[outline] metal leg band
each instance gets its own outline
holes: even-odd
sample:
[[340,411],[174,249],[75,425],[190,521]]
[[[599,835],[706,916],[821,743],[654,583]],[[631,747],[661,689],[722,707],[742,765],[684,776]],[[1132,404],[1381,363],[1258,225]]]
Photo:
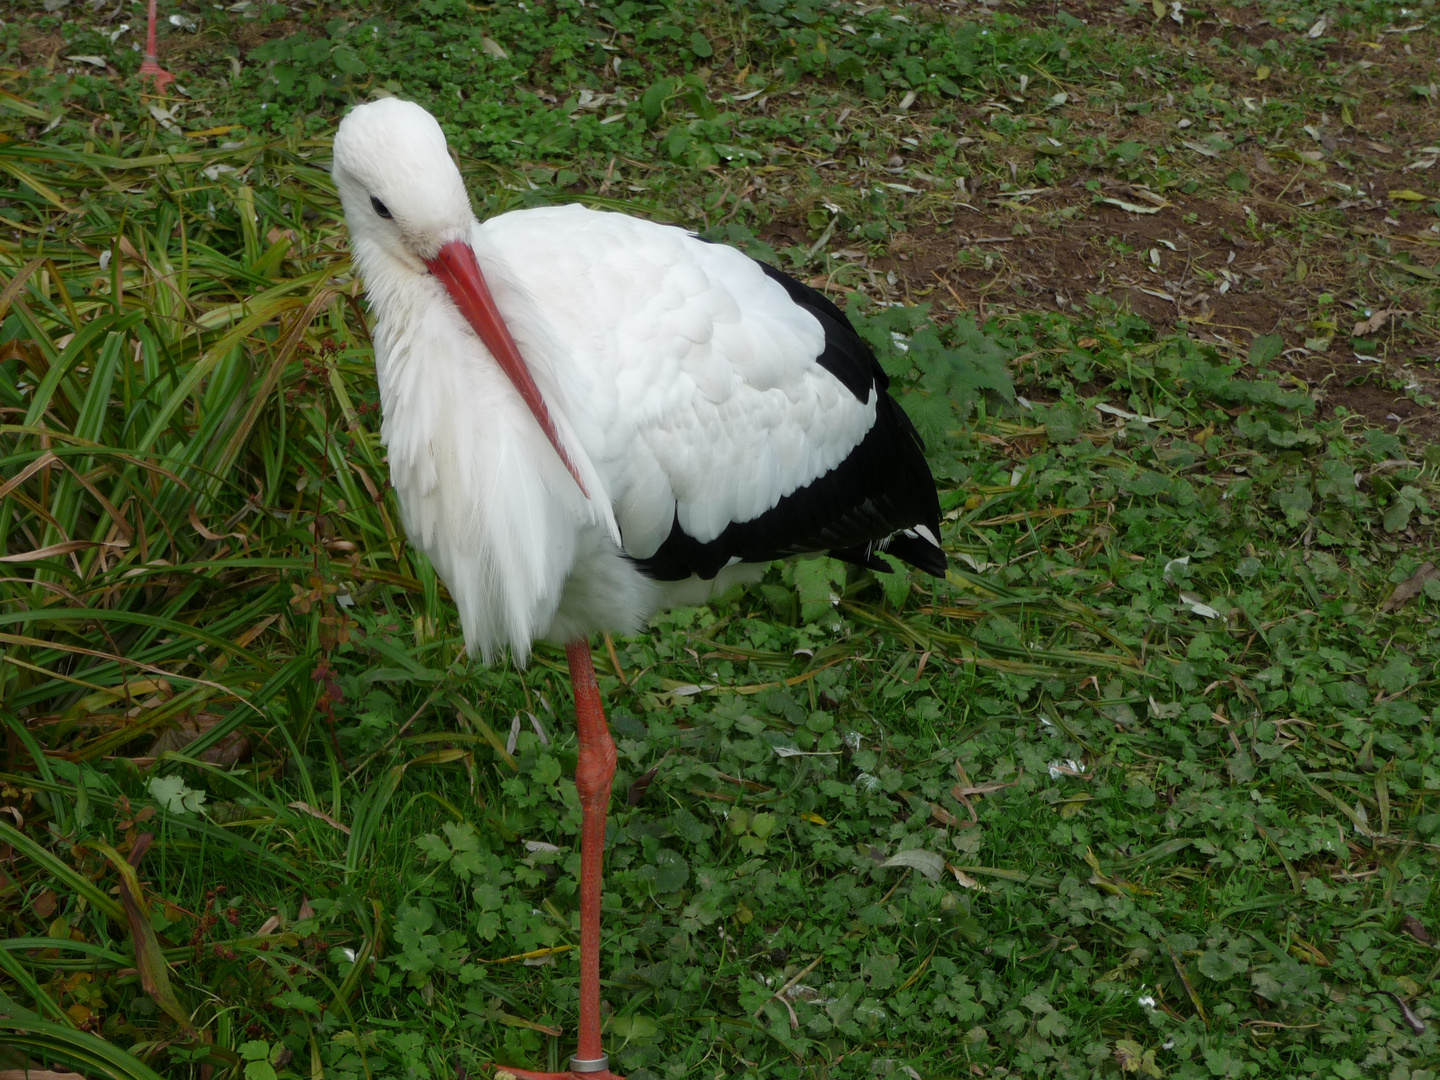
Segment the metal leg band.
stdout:
[[602,1072],[608,1069],[609,1063],[609,1055],[604,1055],[595,1059],[583,1059],[576,1057],[572,1057],[569,1063],[570,1071],[577,1074]]

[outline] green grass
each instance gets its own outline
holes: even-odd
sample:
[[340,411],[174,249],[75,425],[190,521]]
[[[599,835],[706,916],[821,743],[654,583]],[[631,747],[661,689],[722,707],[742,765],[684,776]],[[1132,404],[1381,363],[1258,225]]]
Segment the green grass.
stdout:
[[[326,169],[328,133],[346,103],[387,85],[436,108],[452,132],[480,212],[566,199],[630,208],[731,240],[840,291],[929,440],[954,570],[946,583],[804,561],[708,608],[674,611],[596,654],[620,754],[606,884],[606,1042],[630,1077],[1290,1076],[1432,1078],[1440,1068],[1435,1002],[1440,772],[1436,746],[1439,579],[1429,578],[1440,449],[1365,423],[1280,367],[1285,339],[1164,334],[1102,299],[1060,312],[1017,296],[973,310],[920,270],[875,271],[897,234],[944,229],[955,200],[985,184],[1017,206],[1027,186],[1092,181],[1223,196],[1232,170],[1137,141],[1119,107],[1157,74],[1185,88],[1180,104],[1278,148],[1313,109],[1346,105],[1322,33],[1261,48],[1224,37],[1198,52],[1037,5],[990,18],[759,0],[752,5],[548,3],[543,20],[513,5],[190,9],[198,36],[166,56],[190,96],[158,122],[131,78],[139,57],[99,36],[109,9],[27,14],[0,27],[0,173],[0,644],[0,1068],[51,1067],[110,1077],[473,1077],[489,1060],[552,1067],[569,1053],[575,1021],[575,743],[561,653],[542,647],[526,672],[468,662],[445,588],[405,542],[385,477],[369,343]],[[1435,7],[1265,2],[1264,16],[1368,41],[1402,18],[1433,28]],[[1284,72],[1258,116],[1205,75],[1263,63]],[[1415,278],[1412,333],[1422,339],[1436,304]],[[1020,257],[975,247],[966,264],[996,274]],[[1321,207],[1286,235],[1334,227]],[[24,51],[53,33],[54,64]],[[1403,38],[1434,54],[1429,28]]]

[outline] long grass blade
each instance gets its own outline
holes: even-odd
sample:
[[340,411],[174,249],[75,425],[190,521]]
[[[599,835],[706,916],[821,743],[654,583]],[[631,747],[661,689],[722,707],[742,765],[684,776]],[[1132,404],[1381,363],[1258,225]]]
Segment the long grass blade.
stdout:
[[160,1075],[133,1056],[90,1033],[72,1029],[56,1023],[22,1018],[0,1017],[0,1042],[15,1050],[26,1050],[33,1056],[57,1059],[85,1072],[90,1077],[107,1077],[111,1080],[163,1080]]

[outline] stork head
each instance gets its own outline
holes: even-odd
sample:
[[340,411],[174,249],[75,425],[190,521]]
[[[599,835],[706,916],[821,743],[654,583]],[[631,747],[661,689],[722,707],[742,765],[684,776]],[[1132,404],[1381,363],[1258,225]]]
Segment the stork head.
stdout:
[[435,277],[508,377],[583,492],[587,489],[563,444],[545,402],[493,300],[470,242],[475,220],[459,170],[449,155],[445,137],[437,121],[421,106],[391,97],[356,107],[341,122],[334,141],[333,177],[342,200],[356,261],[375,301],[377,279],[383,277],[392,288],[408,275]]
[[334,141],[333,176],[343,204],[346,220],[364,271],[373,272],[373,261],[388,257],[420,274],[448,242],[467,239],[475,220],[460,173],[448,153],[445,136],[436,120],[421,106],[395,98],[386,98],[354,108],[341,122]]

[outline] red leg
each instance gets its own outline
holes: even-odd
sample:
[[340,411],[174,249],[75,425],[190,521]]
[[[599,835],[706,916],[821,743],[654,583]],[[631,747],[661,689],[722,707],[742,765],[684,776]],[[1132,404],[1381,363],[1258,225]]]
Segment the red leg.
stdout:
[[611,784],[616,764],[616,750],[606,722],[594,674],[593,658],[587,641],[567,644],[567,655],[576,704],[579,739],[579,754],[576,781],[582,807],[580,902],[581,933],[579,1027],[578,1048],[568,1072],[548,1073],[499,1066],[495,1072],[498,1080],[507,1073],[522,1080],[557,1080],[562,1077],[583,1080],[624,1080],[609,1070],[601,1039],[600,1000],[600,910],[603,852]]
[[138,73],[141,77],[154,76],[155,81],[154,85],[156,93],[163,93],[167,84],[175,78],[172,74],[159,67],[156,57],[156,0],[149,0],[148,10],[147,41],[142,66]]

